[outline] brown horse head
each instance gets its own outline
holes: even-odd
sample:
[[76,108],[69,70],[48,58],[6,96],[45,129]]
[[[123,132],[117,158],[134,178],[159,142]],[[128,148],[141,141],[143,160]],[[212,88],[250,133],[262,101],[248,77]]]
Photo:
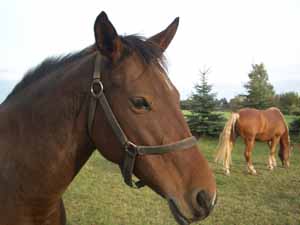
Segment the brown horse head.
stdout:
[[[100,67],[104,92],[111,108],[122,129],[130,141],[137,145],[150,146],[156,146],[174,143],[191,136],[191,134],[180,108],[178,91],[168,78],[165,68],[163,53],[175,35],[179,21],[177,17],[166,29],[147,40],[136,36],[119,36],[103,11],[97,18],[94,26],[96,46],[102,57]],[[207,161],[196,145],[181,151],[174,151],[163,154],[143,155],[137,156],[133,173],[144,183],[168,200],[172,212],[179,224],[187,224],[204,218],[209,215],[216,201],[216,186],[214,177]],[[119,142],[104,114],[103,109],[97,107],[92,132],[92,140],[103,156],[121,166],[124,158],[124,148]]]

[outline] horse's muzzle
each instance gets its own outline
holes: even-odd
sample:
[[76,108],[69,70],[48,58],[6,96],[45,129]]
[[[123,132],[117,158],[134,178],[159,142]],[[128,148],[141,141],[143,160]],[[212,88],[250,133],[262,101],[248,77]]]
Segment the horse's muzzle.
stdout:
[[193,222],[199,221],[205,219],[212,211],[217,202],[217,194],[215,193],[211,199],[210,195],[204,190],[200,191],[194,192],[192,202],[192,217],[189,217],[185,216],[183,212],[181,211],[177,201],[173,198],[168,199],[169,206],[172,213],[174,217],[178,224],[183,225],[187,225]]

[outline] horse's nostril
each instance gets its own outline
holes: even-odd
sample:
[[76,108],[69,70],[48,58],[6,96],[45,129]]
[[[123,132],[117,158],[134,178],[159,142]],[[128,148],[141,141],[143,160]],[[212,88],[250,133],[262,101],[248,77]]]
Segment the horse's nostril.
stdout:
[[202,190],[203,191],[198,192],[196,196],[196,199],[198,206],[201,210],[202,212],[203,210],[206,216],[210,213],[216,203],[217,198],[216,193],[215,193],[213,197],[210,197],[210,196],[207,192]]
[[201,208],[209,208],[208,205],[209,205],[209,201],[207,193],[205,191],[202,191],[198,192],[198,193],[196,197],[197,198],[197,202]]

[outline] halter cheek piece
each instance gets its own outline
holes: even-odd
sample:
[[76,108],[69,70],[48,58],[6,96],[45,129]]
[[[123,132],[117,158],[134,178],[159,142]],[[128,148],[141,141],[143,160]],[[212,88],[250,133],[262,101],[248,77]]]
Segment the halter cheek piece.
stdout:
[[133,185],[132,176],[135,162],[137,155],[156,154],[162,154],[174,151],[187,149],[197,144],[196,138],[192,136],[176,142],[164,145],[150,146],[144,146],[136,145],[128,140],[127,136],[123,131],[112,110],[105,96],[104,91],[103,85],[101,81],[100,65],[101,61],[101,55],[97,52],[94,68],[93,80],[91,86],[91,98],[88,119],[88,127],[89,135],[92,136],[92,131],[95,113],[97,106],[98,101],[102,108],[108,121],[125,152],[124,160],[121,166],[120,165],[122,175],[125,183],[131,187],[135,187],[139,188],[145,185],[140,181],[134,183]]

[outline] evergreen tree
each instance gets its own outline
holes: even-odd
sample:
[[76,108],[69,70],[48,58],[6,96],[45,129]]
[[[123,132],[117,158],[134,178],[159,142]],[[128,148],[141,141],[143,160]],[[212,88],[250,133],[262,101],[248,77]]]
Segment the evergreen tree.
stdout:
[[264,66],[264,64],[260,63],[262,64],[253,64],[252,66],[252,70],[248,75],[249,79],[250,79],[248,83],[244,86],[247,90],[248,94],[246,96],[245,106],[260,109],[264,109],[269,107],[273,105],[273,101],[275,93],[272,85],[269,81],[267,72]]
[[225,120],[221,114],[215,112],[217,104],[216,98],[216,94],[211,93],[212,89],[212,85],[209,85],[207,81],[207,76],[209,69],[204,71],[200,71],[200,84],[196,84],[194,88],[195,92],[191,98],[191,108],[190,113],[187,117],[188,123],[193,134],[197,136],[203,135],[212,136],[218,136],[222,129],[224,124],[224,120]]
[[182,100],[180,101],[180,105],[182,110],[191,110],[191,99],[189,98],[185,100]]

